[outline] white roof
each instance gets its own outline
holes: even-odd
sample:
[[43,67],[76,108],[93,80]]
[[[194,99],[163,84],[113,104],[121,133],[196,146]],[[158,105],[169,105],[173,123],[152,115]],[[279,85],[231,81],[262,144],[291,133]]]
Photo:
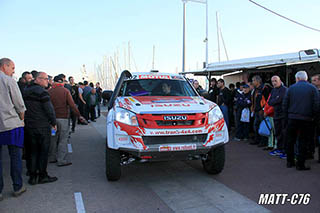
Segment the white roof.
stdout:
[[232,72],[236,71],[252,69],[261,69],[274,67],[288,65],[286,66],[304,63],[310,63],[320,61],[319,49],[314,49],[310,50],[301,51],[294,53],[282,54],[267,56],[250,58],[235,60],[221,62],[213,63],[208,64],[208,67],[204,69],[199,71],[194,71],[186,72],[184,74],[207,75],[209,71],[212,75],[221,75]]

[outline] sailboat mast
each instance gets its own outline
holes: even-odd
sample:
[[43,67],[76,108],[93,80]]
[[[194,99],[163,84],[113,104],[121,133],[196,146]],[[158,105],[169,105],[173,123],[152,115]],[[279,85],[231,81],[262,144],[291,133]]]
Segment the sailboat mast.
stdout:
[[221,58],[220,60],[220,40],[219,25],[218,12],[216,12],[216,21],[217,31],[217,35],[218,49],[218,60],[220,63]]
[[154,70],[154,66],[155,52],[155,45],[153,45],[153,54],[152,67],[153,71]]

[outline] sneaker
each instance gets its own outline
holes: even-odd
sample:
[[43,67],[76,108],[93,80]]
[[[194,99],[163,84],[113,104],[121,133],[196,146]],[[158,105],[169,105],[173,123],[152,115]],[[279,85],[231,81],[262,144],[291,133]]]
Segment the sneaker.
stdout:
[[12,194],[16,197],[17,197],[24,193],[25,191],[26,193],[26,189],[24,185],[22,185],[22,188],[21,186],[20,190],[12,192],[14,193]]
[[48,175],[45,176],[41,178],[40,177],[38,183],[41,184],[49,183],[57,181],[59,179],[56,177],[51,177]]
[[281,159],[287,159],[287,155],[284,153],[283,153],[278,157]]
[[0,201],[4,200],[3,199],[3,196],[0,192]]
[[281,151],[276,149],[277,150],[274,150],[268,153],[271,155],[274,156],[278,156],[282,154],[282,152]]

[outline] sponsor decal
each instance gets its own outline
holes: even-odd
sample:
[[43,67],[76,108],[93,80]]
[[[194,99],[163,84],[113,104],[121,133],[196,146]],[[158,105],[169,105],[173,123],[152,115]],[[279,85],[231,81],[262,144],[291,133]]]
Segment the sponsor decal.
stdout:
[[126,104],[132,106],[132,102],[127,98],[124,99],[124,100]]
[[170,116],[163,116],[163,119],[169,121],[178,121],[187,120],[188,117],[185,115],[174,115]]
[[151,107],[189,107],[192,105],[188,104],[182,103],[184,104],[151,104]]
[[139,75],[138,78],[141,79],[171,79],[171,76],[167,75]]
[[169,145],[159,146],[159,152],[168,151],[183,151],[192,150],[196,150],[197,148],[196,144],[186,144],[182,145]]
[[117,138],[119,142],[123,142],[128,140],[128,137],[126,136],[121,136],[123,137],[119,136]]
[[134,98],[130,97],[128,98],[131,102],[135,103],[133,102],[136,102]]
[[179,135],[183,134],[181,135],[192,134],[199,134],[203,133],[203,130],[201,129],[195,129],[197,130],[191,129],[184,129],[180,130],[166,130],[154,131],[150,131],[149,135]]
[[222,137],[222,133],[216,133],[216,137]]
[[158,104],[169,103],[197,103],[191,97],[183,96],[172,97],[168,96],[136,96],[132,99],[136,100],[134,101],[138,101],[142,104]]
[[129,105],[125,104],[118,100],[118,104],[120,108],[123,108],[128,110],[132,110],[132,109]]
[[177,103],[186,102],[190,102],[190,99],[160,99],[158,100],[151,100],[152,103]]

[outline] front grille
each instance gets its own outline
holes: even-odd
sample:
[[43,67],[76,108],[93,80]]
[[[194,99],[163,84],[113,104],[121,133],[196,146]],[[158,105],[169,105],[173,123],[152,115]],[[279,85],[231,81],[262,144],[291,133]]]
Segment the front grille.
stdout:
[[[208,118],[208,113],[186,113],[182,114],[137,114],[137,117],[140,127],[145,128],[156,129],[167,128],[165,129],[182,128],[197,128],[205,126],[205,125],[208,121],[207,122]],[[185,116],[188,118],[185,120],[181,120],[173,118],[172,120],[168,120],[164,118],[169,116]]]
[[142,136],[142,138],[144,142],[145,145],[161,144],[165,144],[184,143],[199,143],[199,142],[203,143],[206,141],[207,135],[208,134],[199,134],[195,135],[191,135],[175,136]]
[[156,120],[157,125],[160,126],[188,126],[193,125],[194,121],[194,120],[178,121],[168,121]]

